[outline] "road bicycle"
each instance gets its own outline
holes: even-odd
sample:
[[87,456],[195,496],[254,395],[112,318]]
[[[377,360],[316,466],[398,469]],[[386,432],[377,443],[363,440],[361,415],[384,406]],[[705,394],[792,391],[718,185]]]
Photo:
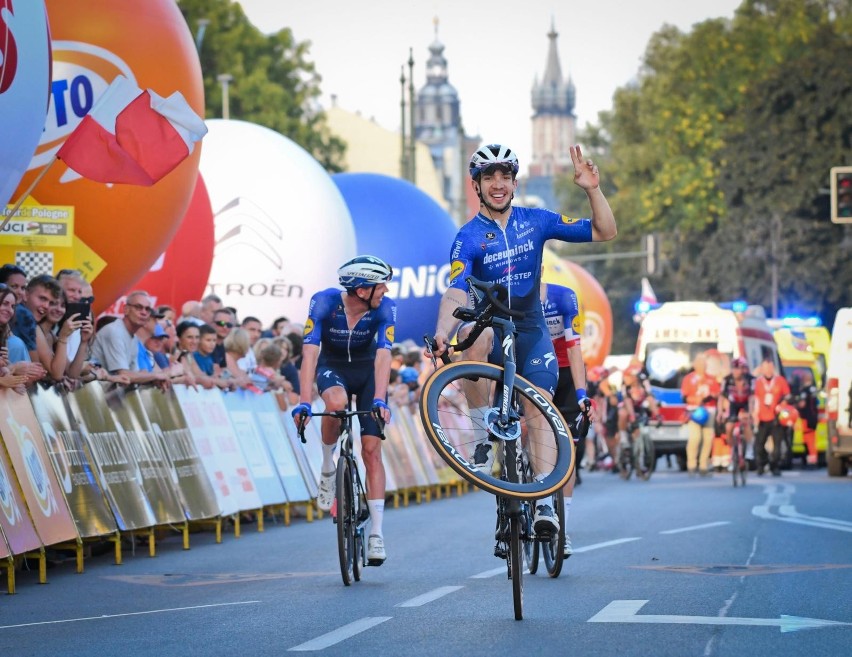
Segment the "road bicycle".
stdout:
[[732,439],[730,447],[731,451],[730,459],[733,482],[733,487],[741,486],[745,486],[746,482],[747,466],[745,455],[745,422],[739,414],[732,430]]
[[[338,442],[338,457],[336,469],[336,488],[332,511],[332,515],[337,529],[337,539],[340,568],[344,585],[350,586],[353,581],[360,581],[363,567],[370,565],[366,557],[365,528],[370,516],[366,500],[366,491],[362,483],[354,450],[352,417],[373,415],[379,424],[380,436],[384,441],[383,424],[381,418],[370,411],[354,411],[349,409],[331,412],[313,413],[311,417],[332,417],[341,421]],[[306,443],[304,418],[308,416],[304,413],[299,415],[298,433],[302,442]]]
[[650,429],[650,414],[647,408],[641,407],[637,409],[637,418],[628,428],[629,445],[620,445],[620,453],[619,460],[620,474],[626,481],[634,471],[639,479],[647,481],[651,477],[656,465],[656,458],[655,449]]
[[[467,281],[476,299],[475,308],[457,308],[452,314],[464,322],[473,323],[469,335],[454,347],[455,354],[468,349],[487,327],[495,328],[495,340],[499,339],[504,361],[503,366],[475,361],[451,361],[446,352],[442,358],[446,365],[435,369],[423,386],[420,401],[420,413],[427,437],[434,448],[455,472],[474,485],[497,496],[497,544],[495,554],[506,553],[508,576],[512,581],[515,619],[523,618],[522,579],[525,559],[531,563],[535,540],[532,528],[532,513],[536,500],[552,495],[562,488],[574,471],[574,446],[569,429],[556,408],[533,384],[516,373],[514,320],[524,315],[505,306],[506,290],[502,285],[489,285],[469,276]],[[501,466],[498,478],[474,465],[475,448],[485,434],[500,457]],[[430,354],[436,345],[428,335],[424,337]]]

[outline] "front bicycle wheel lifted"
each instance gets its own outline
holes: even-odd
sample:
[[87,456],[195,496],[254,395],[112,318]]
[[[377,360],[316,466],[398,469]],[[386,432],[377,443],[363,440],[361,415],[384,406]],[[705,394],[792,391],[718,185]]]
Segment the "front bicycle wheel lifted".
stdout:
[[426,434],[434,448],[455,472],[474,485],[491,493],[521,499],[534,500],[552,494],[567,482],[574,469],[574,446],[569,429],[557,409],[532,383],[520,376],[516,376],[512,393],[513,403],[520,407],[525,437],[535,455],[540,470],[539,477],[529,482],[515,482],[503,481],[477,469],[473,463],[474,446],[487,434],[488,428],[481,417],[476,417],[468,408],[494,408],[503,386],[504,370],[501,366],[473,361],[460,361],[445,366],[435,371],[425,383],[420,400],[420,412]]

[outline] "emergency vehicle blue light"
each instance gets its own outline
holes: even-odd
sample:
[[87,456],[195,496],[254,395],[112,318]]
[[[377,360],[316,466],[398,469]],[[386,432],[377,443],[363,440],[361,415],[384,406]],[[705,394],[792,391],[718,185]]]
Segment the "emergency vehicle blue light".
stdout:
[[734,312],[740,313],[744,313],[748,309],[748,305],[746,301],[739,300],[732,303],[731,308]]
[[786,316],[781,319],[781,323],[784,327],[789,328],[812,327],[818,327],[822,325],[821,317],[816,316],[806,317],[790,316]]
[[634,311],[637,313],[647,313],[651,310],[651,305],[648,301],[644,301],[640,300],[634,304]]

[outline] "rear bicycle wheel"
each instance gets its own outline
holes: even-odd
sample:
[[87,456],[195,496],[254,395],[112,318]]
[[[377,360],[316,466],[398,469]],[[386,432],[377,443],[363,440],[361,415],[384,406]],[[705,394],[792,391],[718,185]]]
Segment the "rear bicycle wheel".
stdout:
[[[473,462],[474,447],[488,434],[490,423],[498,415],[493,411],[503,385],[504,370],[500,366],[472,361],[460,361],[442,367],[434,372],[424,384],[420,400],[420,413],[427,436],[434,448],[453,470],[470,483],[493,494],[522,499],[534,500],[549,495],[563,486],[571,476],[575,463],[573,442],[568,428],[559,412],[535,386],[521,376],[516,376],[512,393],[514,405],[522,407],[521,429],[534,457],[540,481],[503,481],[477,469]],[[470,408],[488,408],[488,420],[471,414]]]
[[523,516],[510,518],[510,537],[509,544],[510,572],[512,581],[513,591],[514,616],[516,620],[523,620],[523,578],[524,560],[521,543],[522,541],[522,535],[521,524]]
[[622,479],[627,480],[631,477],[633,469],[633,463],[632,450],[630,446],[619,443],[619,457],[618,461],[619,469],[619,475]]
[[561,489],[552,495],[552,507],[556,513],[559,521],[560,529],[556,536],[553,536],[548,540],[543,539],[538,541],[541,545],[543,555],[546,569],[551,578],[559,577],[564,563],[565,533],[565,521],[564,494]]
[[354,579],[355,543],[355,510],[353,490],[353,482],[349,463],[347,458],[338,458],[336,478],[337,525],[337,537],[340,568],[344,585],[349,586]]

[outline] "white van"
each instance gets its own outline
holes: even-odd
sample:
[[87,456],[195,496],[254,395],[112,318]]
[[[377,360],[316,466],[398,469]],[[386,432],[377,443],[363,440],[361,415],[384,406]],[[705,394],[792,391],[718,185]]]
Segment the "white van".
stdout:
[[837,313],[832,331],[826,378],[828,433],[828,442],[826,456],[827,471],[830,476],[846,476],[852,459],[852,388],[852,308],[842,308]]
[[[724,375],[730,371],[730,363],[733,358],[744,356],[753,372],[766,357],[774,360],[777,370],[781,372],[776,345],[762,307],[735,303],[730,308],[711,302],[667,302],[648,312],[641,321],[635,355],[644,365],[654,396],[660,403],[660,411],[663,421],[662,427],[652,429],[652,434],[657,454],[672,454],[676,456],[681,469],[685,469],[685,448],[687,440],[687,411],[680,390],[684,376],[691,371],[694,358],[702,352],[718,353],[718,361],[708,360],[708,373]],[[722,372],[715,372],[711,369],[717,362]]]

